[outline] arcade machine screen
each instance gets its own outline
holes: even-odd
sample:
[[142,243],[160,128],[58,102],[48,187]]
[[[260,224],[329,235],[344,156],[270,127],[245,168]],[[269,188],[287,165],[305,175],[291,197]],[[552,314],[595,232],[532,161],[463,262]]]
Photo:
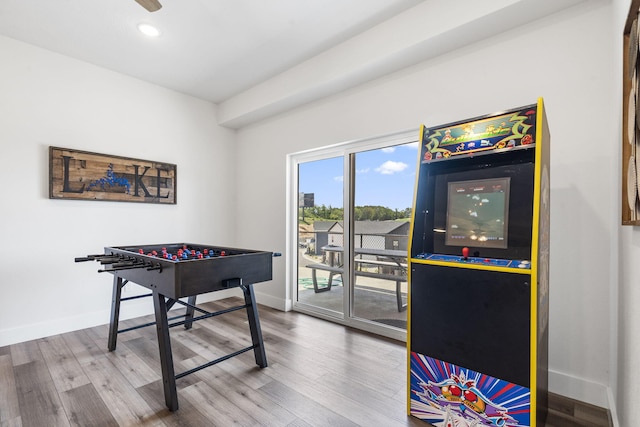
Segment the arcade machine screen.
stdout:
[[508,241],[508,214],[510,178],[503,178],[473,180],[449,182],[448,187],[445,244],[451,246],[470,246],[484,248],[495,248],[506,249]]

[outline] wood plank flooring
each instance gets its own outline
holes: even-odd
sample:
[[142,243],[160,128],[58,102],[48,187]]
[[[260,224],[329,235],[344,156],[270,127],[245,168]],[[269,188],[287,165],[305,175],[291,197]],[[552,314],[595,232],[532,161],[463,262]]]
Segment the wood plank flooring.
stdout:
[[[17,344],[0,348],[0,427],[87,426],[260,426],[300,427],[317,426],[424,426],[429,425],[406,414],[406,351],[403,343],[377,337],[305,315],[292,312],[285,313],[261,306],[259,310],[269,366],[263,370],[257,367],[251,351],[177,380],[180,410],[172,413],[165,408],[155,328],[151,327],[120,334],[116,351],[107,352],[107,325]],[[181,327],[171,329],[174,362],[177,374],[251,344],[245,311],[236,311],[198,323],[189,332]],[[583,426],[608,426],[608,414],[606,410],[552,395],[548,427]],[[203,308],[213,312],[243,303],[238,297],[205,304]],[[151,316],[122,322],[121,328],[153,320]]]

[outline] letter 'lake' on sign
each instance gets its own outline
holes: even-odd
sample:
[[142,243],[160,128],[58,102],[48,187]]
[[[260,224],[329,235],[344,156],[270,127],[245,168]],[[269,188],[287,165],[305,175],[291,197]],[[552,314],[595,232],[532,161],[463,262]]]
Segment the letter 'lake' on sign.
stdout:
[[94,153],[55,147],[49,147],[49,186],[51,199],[62,199],[116,201],[168,204],[176,204],[176,165],[165,163]]

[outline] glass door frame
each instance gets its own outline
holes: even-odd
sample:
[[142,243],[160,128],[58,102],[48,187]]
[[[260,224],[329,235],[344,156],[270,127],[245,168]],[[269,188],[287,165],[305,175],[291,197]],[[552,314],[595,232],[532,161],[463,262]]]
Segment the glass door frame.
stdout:
[[[351,141],[290,154],[287,155],[287,173],[286,254],[286,291],[287,307],[299,312],[311,315],[344,325],[401,341],[406,341],[407,332],[367,320],[353,317],[354,294],[353,296],[354,271],[352,267],[354,256],[353,214],[355,177],[355,153],[411,143],[419,143],[419,128],[416,128],[365,139]],[[298,178],[299,164],[333,157],[343,157],[344,166],[343,171],[344,246],[345,250],[344,263],[344,289],[349,291],[344,293],[342,317],[321,308],[306,304],[297,301],[298,276],[298,203],[299,199]]]

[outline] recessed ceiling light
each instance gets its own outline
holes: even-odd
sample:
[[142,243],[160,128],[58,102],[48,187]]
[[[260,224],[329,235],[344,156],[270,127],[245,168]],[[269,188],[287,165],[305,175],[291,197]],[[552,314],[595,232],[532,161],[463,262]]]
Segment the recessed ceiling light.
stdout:
[[157,37],[161,34],[159,30],[155,27],[149,24],[143,23],[142,23],[138,25],[138,27],[139,31],[146,35],[150,37]]

